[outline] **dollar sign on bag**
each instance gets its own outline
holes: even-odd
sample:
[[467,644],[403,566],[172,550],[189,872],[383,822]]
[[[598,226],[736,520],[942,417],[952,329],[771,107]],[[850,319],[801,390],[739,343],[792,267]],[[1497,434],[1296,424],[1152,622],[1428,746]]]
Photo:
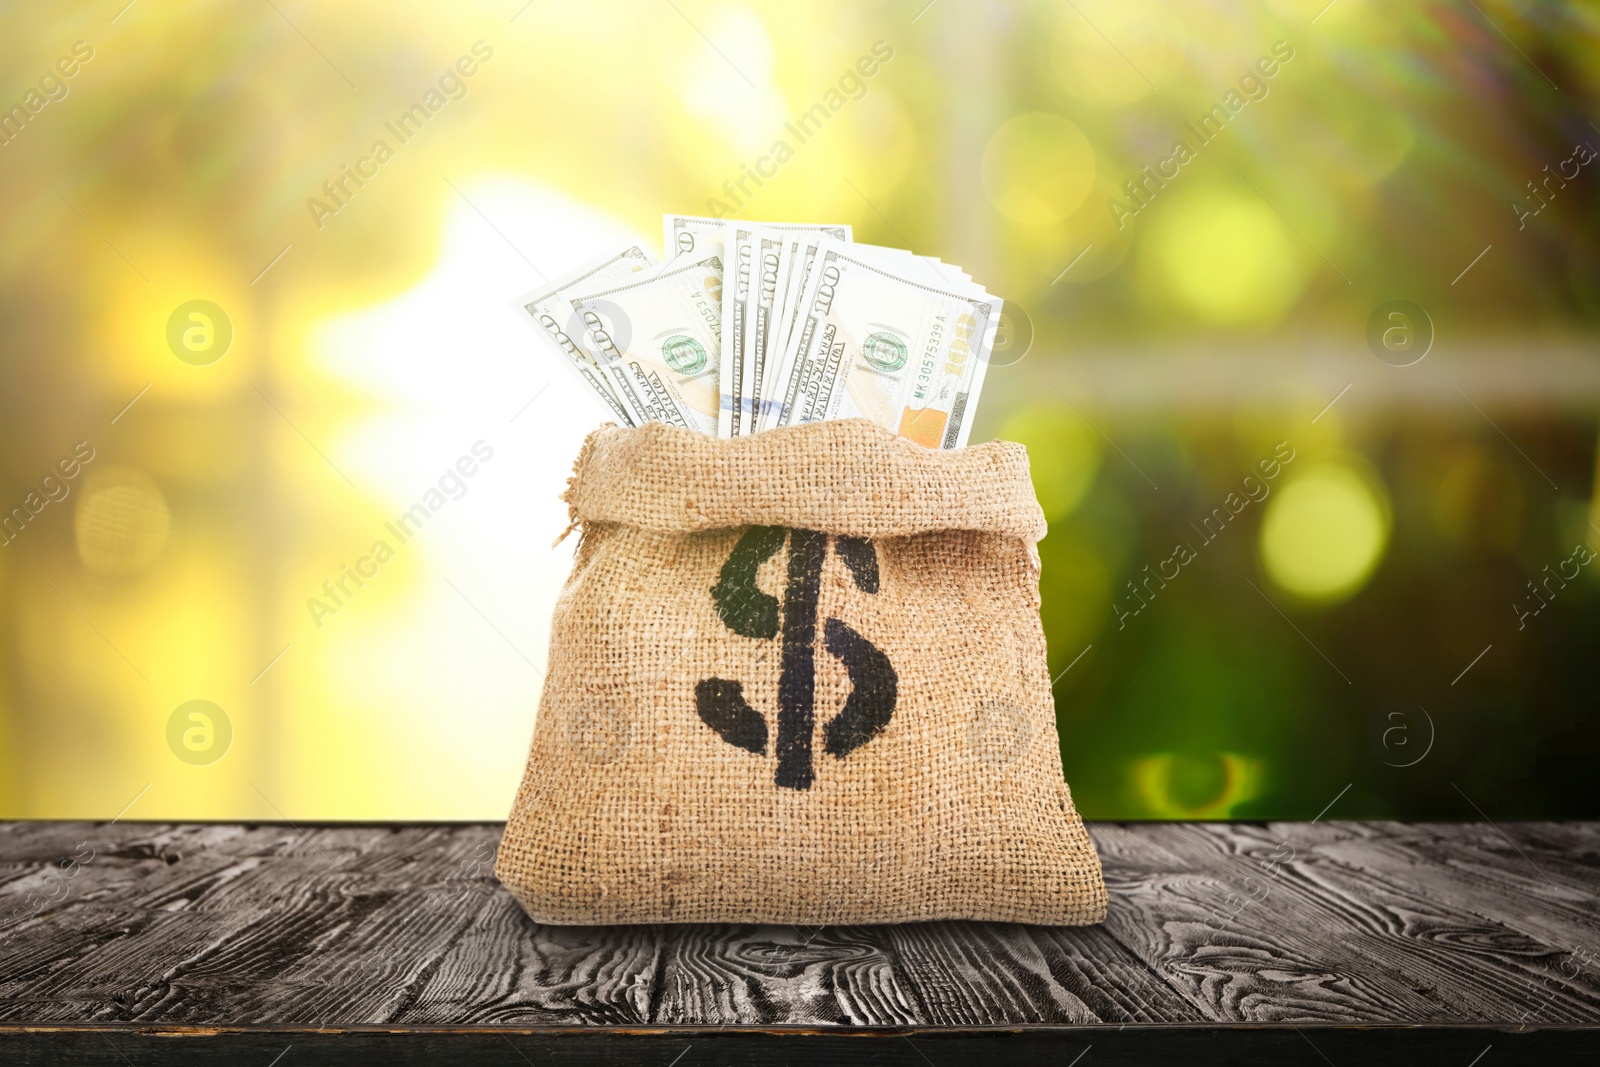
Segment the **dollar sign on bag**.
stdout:
[[[813,738],[815,723],[815,659],[821,574],[830,541],[860,590],[875,595],[880,587],[876,551],[870,540],[756,525],[745,532],[730,555],[712,592],[720,618],[735,634],[765,641],[782,636],[776,740],[776,786],[808,790],[814,781]],[[840,760],[884,731],[892,715],[897,701],[897,676],[886,654],[841,619],[827,617],[822,624],[824,648],[841,661],[853,686],[842,710],[823,729],[825,750]],[[764,756],[769,734],[767,718],[745,701],[742,681],[710,678],[696,684],[697,714],[727,743]],[[782,547],[787,537],[790,546],[784,602],[756,587],[757,569]]]

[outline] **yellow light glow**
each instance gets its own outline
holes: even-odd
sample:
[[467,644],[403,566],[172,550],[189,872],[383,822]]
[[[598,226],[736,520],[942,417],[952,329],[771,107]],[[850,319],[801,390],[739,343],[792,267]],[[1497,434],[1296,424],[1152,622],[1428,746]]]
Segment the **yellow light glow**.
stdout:
[[[698,61],[686,64],[677,49],[663,51],[662,80],[677,87],[690,112],[713,123],[730,146],[744,153],[766,148],[787,117],[789,104],[772,81],[775,57],[773,43],[763,18],[747,8],[724,7],[708,19],[704,42],[700,44]],[[741,57],[737,70],[725,58],[731,54]]]
[[[248,294],[248,277],[240,277],[239,269],[198,235],[175,234],[140,250],[141,268],[150,281],[127,269],[106,286],[106,311],[94,321],[98,333],[88,351],[102,373],[117,381],[130,398],[144,386],[154,384],[158,399],[167,404],[223,395],[247,387],[250,369],[256,357],[254,309]],[[182,303],[202,298],[217,303],[228,317],[233,339],[226,354],[209,366],[193,366],[183,363],[168,345],[168,319]]]
[[[609,415],[572,377],[539,357],[531,326],[510,313],[501,294],[537,285],[540,279],[516,249],[527,249],[551,277],[612,244],[646,239],[611,217],[544,187],[512,178],[462,176],[459,196],[441,184],[444,212],[438,258],[414,285],[367,306],[350,307],[300,323],[306,337],[285,336],[284,347],[305,351],[315,373],[337,386],[359,385],[383,406],[328,427],[294,414],[366,497],[359,506],[324,512],[317,536],[287,556],[273,631],[294,648],[271,674],[275,684],[318,695],[281,713],[276,735],[297,752],[299,773],[271,794],[284,810],[335,810],[370,819],[387,810],[418,818],[430,811],[461,819],[504,806],[520,775],[525,748],[497,742],[502,735],[525,738],[537,706],[549,615],[568,568],[573,541],[547,549],[569,520],[558,495],[575,442]],[[395,524],[476,441],[493,452],[421,528],[406,536]],[[290,471],[321,468],[316,477],[338,477],[296,437],[279,460]],[[338,582],[382,541],[394,555],[359,584]],[[485,382],[512,383],[504,394],[485,391]]]
[[1052,64],[1063,87],[1073,96],[1090,104],[1115,106],[1143,99],[1168,81],[1182,59],[1183,30],[1173,11],[1139,0],[1100,0],[1064,7],[1051,50]]
[[1087,196],[1095,176],[1095,151],[1080,127],[1057,115],[1033,112],[1015,116],[1000,126],[991,137],[982,156],[982,179],[990,200],[999,211],[1018,222],[1037,225],[1060,222],[1078,208]]
[[1383,554],[1390,531],[1390,510],[1385,494],[1372,475],[1364,475],[1345,463],[1325,462],[1302,472],[1270,498],[1262,526],[1260,544],[1261,563],[1268,577],[1281,589],[1304,599],[1326,603],[1341,601],[1356,593],[1371,576]]
[[1266,202],[1252,190],[1217,186],[1176,193],[1171,203],[1152,202],[1143,262],[1145,281],[1154,292],[1164,293],[1192,313],[1216,323],[1263,324],[1276,320],[1296,302],[1310,276],[1301,241]]

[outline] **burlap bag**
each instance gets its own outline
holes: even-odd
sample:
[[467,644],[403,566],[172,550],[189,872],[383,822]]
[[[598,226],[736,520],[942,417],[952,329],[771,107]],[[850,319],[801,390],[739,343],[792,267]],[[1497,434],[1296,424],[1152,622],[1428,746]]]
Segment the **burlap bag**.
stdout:
[[570,924],[685,922],[871,923],[963,918],[1069,925],[1101,921],[1107,904],[1099,863],[1063,778],[1039,611],[1037,541],[1046,532],[1021,445],[996,442],[950,451],[927,450],[864,420],[818,422],[725,441],[661,424],[597,430],[584,443],[565,499],[582,531],[572,572],[554,610],[548,672],[525,773],[499,849],[495,873],[536,921]]

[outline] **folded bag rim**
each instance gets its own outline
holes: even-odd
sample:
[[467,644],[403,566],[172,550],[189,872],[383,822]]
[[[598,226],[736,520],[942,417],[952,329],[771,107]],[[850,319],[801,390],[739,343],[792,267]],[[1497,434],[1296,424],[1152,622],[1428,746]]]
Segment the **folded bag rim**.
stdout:
[[[614,523],[669,533],[688,533],[753,525],[784,526],[865,538],[908,536],[935,531],[966,530],[1010,536],[1032,545],[1046,536],[1046,521],[1030,480],[1028,455],[1024,445],[996,440],[951,450],[928,449],[863,418],[784,426],[747,437],[720,439],[655,421],[636,428],[607,425],[587,435],[563,498],[574,523]],[[820,450],[829,460],[824,466],[815,463]]]

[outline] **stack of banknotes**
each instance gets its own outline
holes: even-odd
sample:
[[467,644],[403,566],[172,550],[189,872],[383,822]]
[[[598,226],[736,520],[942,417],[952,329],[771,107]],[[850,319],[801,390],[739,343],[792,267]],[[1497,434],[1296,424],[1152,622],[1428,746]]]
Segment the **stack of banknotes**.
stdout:
[[528,317],[554,354],[625,426],[660,421],[727,439],[777,427],[826,419],[867,418],[927,447],[952,448],[965,446],[1003,305],[957,267],[899,249],[854,243],[849,225],[777,224],[667,215],[663,226],[667,262],[659,263],[638,244],[624,245],[518,298],[517,312]]

